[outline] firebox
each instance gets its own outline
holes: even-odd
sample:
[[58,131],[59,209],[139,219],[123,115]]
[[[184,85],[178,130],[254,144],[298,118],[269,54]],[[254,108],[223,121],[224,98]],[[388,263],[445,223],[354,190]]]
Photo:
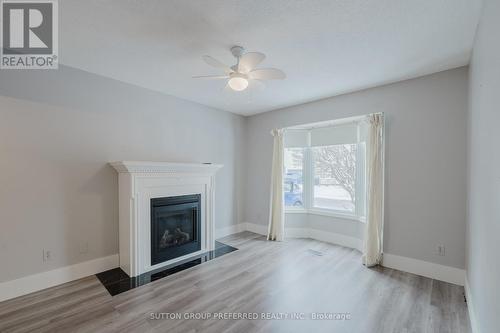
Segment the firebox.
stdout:
[[201,194],[195,194],[191,195],[186,195],[151,199],[151,265],[155,265],[163,262],[172,259],[201,250],[201,221],[200,217],[201,207]]

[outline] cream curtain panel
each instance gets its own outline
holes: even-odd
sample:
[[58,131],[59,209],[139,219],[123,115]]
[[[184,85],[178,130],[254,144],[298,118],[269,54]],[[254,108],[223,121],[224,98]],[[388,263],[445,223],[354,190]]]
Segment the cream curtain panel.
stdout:
[[270,132],[274,138],[271,179],[270,211],[268,233],[267,238],[268,240],[283,241],[284,237],[284,208],[283,185],[284,152],[283,129],[275,129]]
[[384,119],[382,114],[373,114],[368,116],[367,161],[367,221],[363,244],[363,264],[369,267],[374,266],[380,263],[382,259],[383,243],[383,222],[384,216],[383,209],[384,202],[383,198],[384,194],[384,124]]

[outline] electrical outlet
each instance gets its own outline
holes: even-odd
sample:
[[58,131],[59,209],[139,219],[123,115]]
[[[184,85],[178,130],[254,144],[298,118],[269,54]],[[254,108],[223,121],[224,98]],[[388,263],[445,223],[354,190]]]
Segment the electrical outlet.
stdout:
[[87,254],[89,249],[89,247],[88,242],[81,242],[80,244],[80,248],[79,250],[80,254]]
[[52,254],[50,250],[44,249],[43,250],[43,262],[50,262],[52,259]]
[[445,256],[445,246],[443,245],[437,245],[437,254],[441,256]]

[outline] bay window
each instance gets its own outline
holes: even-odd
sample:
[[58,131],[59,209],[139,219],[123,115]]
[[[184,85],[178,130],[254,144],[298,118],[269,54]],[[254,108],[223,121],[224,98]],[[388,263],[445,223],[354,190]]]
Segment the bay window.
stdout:
[[362,123],[352,122],[345,124],[316,125],[310,128],[302,127],[289,129],[285,132],[284,181],[284,198],[286,212],[290,213],[294,212],[318,214],[363,220],[365,213],[365,199],[366,195],[365,184],[365,129]]

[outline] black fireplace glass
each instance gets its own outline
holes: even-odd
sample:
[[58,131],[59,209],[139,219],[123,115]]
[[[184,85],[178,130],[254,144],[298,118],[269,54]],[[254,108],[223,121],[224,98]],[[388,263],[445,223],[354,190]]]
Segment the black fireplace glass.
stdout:
[[201,194],[188,195],[158,198],[151,199],[151,265],[153,265],[191,253],[201,250],[201,236],[200,232],[201,226],[200,214],[201,210]]

